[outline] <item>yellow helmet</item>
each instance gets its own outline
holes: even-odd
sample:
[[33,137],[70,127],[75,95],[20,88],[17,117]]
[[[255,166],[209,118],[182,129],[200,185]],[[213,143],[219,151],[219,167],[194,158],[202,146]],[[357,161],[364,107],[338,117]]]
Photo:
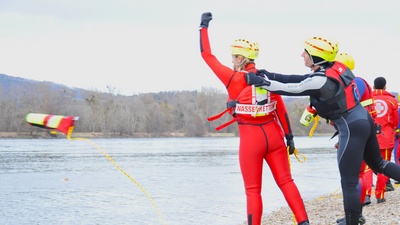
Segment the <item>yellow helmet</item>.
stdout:
[[247,41],[243,39],[237,39],[239,40],[235,40],[233,44],[230,47],[230,51],[232,55],[241,55],[249,59],[253,59],[258,58],[259,52],[259,50],[258,43],[254,42]]
[[[305,50],[312,56],[313,64],[315,65],[320,64],[326,61],[333,62],[335,59],[336,54],[338,50],[338,42],[335,40],[330,38],[330,39],[319,37],[311,37],[313,38],[306,39],[304,45]],[[320,62],[315,62],[315,57],[317,57],[321,58]]]
[[335,61],[338,61],[342,63],[347,66],[350,70],[353,70],[354,68],[355,63],[353,57],[350,55],[346,53],[339,53],[341,54],[337,55]]

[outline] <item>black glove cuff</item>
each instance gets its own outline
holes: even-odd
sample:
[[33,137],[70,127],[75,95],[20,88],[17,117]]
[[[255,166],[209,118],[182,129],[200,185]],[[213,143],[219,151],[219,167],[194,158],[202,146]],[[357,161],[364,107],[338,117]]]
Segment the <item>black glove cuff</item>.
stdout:
[[286,140],[293,140],[293,136],[290,132],[289,134],[285,134]]
[[208,28],[209,24],[209,21],[202,21],[200,25],[200,27],[207,28]]
[[271,73],[264,69],[259,70],[257,71],[257,75],[261,76],[265,76],[269,78],[267,79],[273,79],[274,81],[275,77],[275,73]]

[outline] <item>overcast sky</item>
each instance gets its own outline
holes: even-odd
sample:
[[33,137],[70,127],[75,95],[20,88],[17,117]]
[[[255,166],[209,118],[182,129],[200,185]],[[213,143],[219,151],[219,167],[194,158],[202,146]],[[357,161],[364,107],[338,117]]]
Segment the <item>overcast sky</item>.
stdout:
[[399,92],[398,84],[400,74],[398,70],[400,47],[400,1],[386,0],[338,0],[334,1],[312,0],[255,0],[251,1],[235,0],[28,0],[0,0],[0,72],[7,75],[42,81],[50,81],[73,87],[105,91],[107,86],[113,86],[122,94],[131,95],[137,93],[182,90],[199,90],[203,87],[214,87],[224,91],[224,87],[201,58],[199,47],[199,29],[200,20],[202,12],[212,12],[213,16],[209,29],[212,51],[223,64],[232,67],[229,45],[236,39],[241,38],[250,39],[259,43],[260,55],[256,62],[258,68],[264,68],[270,71],[288,74],[305,74],[310,71],[304,64],[301,54],[303,50],[303,41],[310,36],[319,35],[333,37],[339,42],[339,52],[351,54],[355,59],[354,75],[363,77],[372,85],[375,78],[381,75],[387,79],[389,91]]

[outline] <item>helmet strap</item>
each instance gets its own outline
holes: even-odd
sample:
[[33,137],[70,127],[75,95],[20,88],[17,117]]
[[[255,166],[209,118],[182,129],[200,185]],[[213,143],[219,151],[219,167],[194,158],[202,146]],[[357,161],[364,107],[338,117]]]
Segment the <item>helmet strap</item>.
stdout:
[[322,64],[327,62],[326,60],[322,60],[316,63],[314,61],[314,56],[312,56],[305,48],[305,51],[309,56],[311,60],[312,64],[311,69],[314,69],[314,67]]
[[325,60],[324,60],[322,61],[321,61],[317,63],[314,64],[313,62],[313,64],[314,66],[323,64],[324,63],[329,62]]
[[237,60],[237,59],[236,55],[232,55],[235,57],[233,57],[235,61],[238,68],[238,69],[245,63],[248,58],[246,57],[245,56],[240,64]]

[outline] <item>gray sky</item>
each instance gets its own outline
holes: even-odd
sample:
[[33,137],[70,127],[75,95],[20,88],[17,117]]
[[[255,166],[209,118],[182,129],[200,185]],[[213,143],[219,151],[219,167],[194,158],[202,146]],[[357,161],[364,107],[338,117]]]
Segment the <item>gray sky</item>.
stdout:
[[0,0],[0,73],[30,79],[51,81],[69,86],[105,91],[107,85],[113,86],[123,94],[128,94],[180,90],[199,90],[203,87],[214,87],[224,91],[224,87],[201,58],[199,47],[199,27],[201,14],[208,11],[213,13],[213,19],[210,23],[209,32],[212,51],[223,64],[232,67],[229,46],[235,39],[244,38],[258,42],[260,47],[260,56],[256,61],[257,67],[284,74],[304,74],[309,72],[302,59],[303,41],[310,36],[319,35],[333,37],[339,42],[339,52],[351,54],[355,59],[354,75],[363,77],[372,85],[375,78],[381,75],[387,79],[389,91],[399,92],[397,85],[400,74],[396,68],[400,46],[400,1],[344,0],[329,1],[315,0],[257,0],[251,1],[225,0],[31,0]]

